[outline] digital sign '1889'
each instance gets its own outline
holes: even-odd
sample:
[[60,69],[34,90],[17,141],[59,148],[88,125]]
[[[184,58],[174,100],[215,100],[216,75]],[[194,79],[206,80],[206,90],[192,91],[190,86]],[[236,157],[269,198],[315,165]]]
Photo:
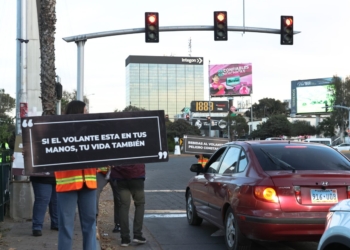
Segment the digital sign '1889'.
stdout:
[[192,101],[191,104],[191,112],[210,112],[208,111],[215,112],[228,112],[228,102],[222,101],[214,101],[208,102],[210,101]]

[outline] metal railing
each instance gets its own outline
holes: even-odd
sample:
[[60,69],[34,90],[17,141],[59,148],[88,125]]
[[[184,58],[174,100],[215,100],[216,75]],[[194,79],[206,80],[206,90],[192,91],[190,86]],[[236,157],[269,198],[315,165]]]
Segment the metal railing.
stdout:
[[4,222],[4,216],[9,212],[7,208],[10,200],[10,190],[9,186],[11,178],[11,159],[10,150],[4,149],[0,149],[0,222]]

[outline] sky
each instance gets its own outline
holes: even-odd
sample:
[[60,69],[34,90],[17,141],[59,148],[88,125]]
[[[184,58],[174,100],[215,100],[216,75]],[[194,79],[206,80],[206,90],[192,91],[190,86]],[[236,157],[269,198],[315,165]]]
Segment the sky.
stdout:
[[[302,32],[294,36],[294,46],[280,46],[280,34],[229,32],[227,41],[214,41],[213,31],[160,32],[160,43],[145,43],[145,33],[98,38],[89,40],[85,44],[84,94],[90,99],[90,113],[112,112],[116,109],[121,110],[125,108],[125,59],[130,55],[161,56],[191,56],[204,58],[204,101],[209,99],[208,65],[219,64],[252,63],[253,87],[252,102],[256,103],[263,98],[273,98],[281,101],[291,98],[291,80],[322,78],[335,76],[346,77],[350,75],[349,59],[350,55],[349,35],[350,19],[348,12],[350,8],[350,1],[344,0],[288,0],[224,0],[220,1],[204,0],[177,0],[176,2],[160,0],[131,0],[127,1],[107,0],[57,0],[56,9],[57,18],[55,47],[56,65],[56,74],[60,76],[63,89],[71,92],[77,88],[77,47],[75,43],[67,43],[61,38],[91,33],[137,28],[144,28],[144,12],[159,12],[159,26],[213,25],[213,11],[228,11],[228,26],[239,26],[280,29],[280,15],[290,15],[294,17],[294,30]],[[0,71],[0,88],[15,98],[16,94],[16,0],[0,0]],[[192,46],[190,52],[188,46],[190,38]],[[234,102],[243,98],[235,97]],[[228,100],[223,98],[216,100]]]

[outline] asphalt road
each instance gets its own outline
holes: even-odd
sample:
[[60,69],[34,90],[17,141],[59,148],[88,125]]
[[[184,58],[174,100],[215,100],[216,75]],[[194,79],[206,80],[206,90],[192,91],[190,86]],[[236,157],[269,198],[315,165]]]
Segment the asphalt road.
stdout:
[[[146,200],[146,207],[144,224],[162,249],[171,250],[179,249],[186,250],[226,249],[223,233],[216,227],[204,221],[201,226],[192,226],[188,225],[186,216],[185,190],[188,180],[195,174],[189,171],[190,165],[198,160],[192,155],[182,155],[178,156],[172,156],[169,161],[165,163],[146,164],[146,174],[147,178],[145,182]],[[251,250],[317,250],[317,242],[254,242]]]

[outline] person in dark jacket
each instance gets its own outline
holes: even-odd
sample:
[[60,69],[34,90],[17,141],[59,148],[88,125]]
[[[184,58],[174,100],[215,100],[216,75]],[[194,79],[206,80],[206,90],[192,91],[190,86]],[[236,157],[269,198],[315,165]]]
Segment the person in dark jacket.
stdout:
[[112,181],[116,180],[118,190],[120,197],[120,205],[119,209],[120,225],[121,229],[120,233],[121,237],[121,246],[128,246],[131,242],[130,238],[129,221],[129,213],[131,198],[132,196],[134,203],[135,207],[135,211],[133,225],[133,242],[140,243],[146,243],[146,239],[142,236],[143,218],[144,218],[145,204],[144,184],[145,176],[145,164],[131,164],[129,165],[120,165],[112,167],[110,177]]

